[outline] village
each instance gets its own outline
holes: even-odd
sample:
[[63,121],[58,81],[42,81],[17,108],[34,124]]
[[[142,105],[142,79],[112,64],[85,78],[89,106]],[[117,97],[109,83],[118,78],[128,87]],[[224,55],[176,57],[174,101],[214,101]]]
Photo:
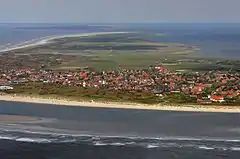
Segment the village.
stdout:
[[3,91],[14,89],[14,86],[21,84],[33,82],[53,84],[86,88],[90,88],[103,89],[109,91],[117,91],[140,92],[148,92],[156,94],[159,98],[167,96],[172,93],[180,94],[193,99],[197,103],[203,104],[222,103],[234,103],[239,100],[240,92],[240,75],[235,72],[222,72],[218,71],[198,72],[189,72],[187,73],[174,71],[170,71],[160,64],[157,63],[145,69],[123,69],[113,70],[97,71],[90,67],[80,68],[75,71],[53,71],[42,68],[20,67],[10,67],[2,66],[0,70],[0,90]]

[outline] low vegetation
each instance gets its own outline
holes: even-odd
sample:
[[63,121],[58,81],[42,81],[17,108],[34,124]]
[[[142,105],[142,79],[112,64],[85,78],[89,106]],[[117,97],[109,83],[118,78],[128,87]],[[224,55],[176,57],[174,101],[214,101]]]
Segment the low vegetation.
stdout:
[[66,86],[55,84],[33,83],[26,83],[28,84],[16,85],[15,84],[14,89],[9,91],[8,93],[14,94],[31,95],[35,95],[44,97],[61,98],[66,98],[71,100],[80,101],[86,100],[89,101],[93,100],[96,101],[102,101],[121,102],[128,102],[139,103],[150,104],[154,104],[162,102],[161,98],[157,97],[156,95],[152,93],[138,92],[133,92],[115,91],[111,92],[106,90],[101,89],[89,88],[76,87]]
[[[208,59],[198,56],[195,47],[186,46],[182,44],[170,43],[161,43],[149,40],[155,38],[154,36],[149,37],[142,33],[127,33],[125,34],[115,34],[80,37],[70,37],[53,40],[51,43],[17,50],[15,49],[13,58],[7,65],[16,64],[23,67],[37,67],[44,63],[44,68],[55,70],[60,70],[64,71],[69,70],[75,70],[80,67],[84,67],[88,66],[100,70],[124,68],[131,69],[139,69],[146,68],[156,62],[160,62],[167,68],[171,70],[203,71],[216,70],[227,70],[231,69],[235,70],[239,69],[240,63],[238,62],[214,59]],[[4,64],[5,59],[1,57],[3,59],[2,62]]]
[[[168,105],[175,104],[179,105],[183,104],[187,104],[196,105],[197,98],[181,93],[169,93],[164,96],[160,96],[156,94],[148,92],[141,92],[131,91],[133,92],[125,91],[110,91],[102,89],[92,88],[75,87],[67,86],[56,84],[32,83],[25,83],[27,84],[15,85],[13,90],[10,90],[6,93],[13,94],[32,96],[36,96],[45,98],[63,99],[67,99],[75,101],[85,101],[108,102],[127,102],[143,104],[159,104]],[[240,100],[238,99],[232,100],[234,99],[226,99],[226,102],[222,103],[212,103],[212,105],[233,105],[235,106],[240,105]]]

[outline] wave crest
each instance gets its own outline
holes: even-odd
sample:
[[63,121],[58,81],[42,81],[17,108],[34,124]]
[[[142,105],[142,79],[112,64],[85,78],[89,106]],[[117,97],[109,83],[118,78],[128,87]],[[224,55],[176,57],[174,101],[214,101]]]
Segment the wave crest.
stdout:
[[108,146],[123,147],[121,146],[127,147],[131,146],[132,147],[138,147],[150,149],[173,148],[190,148],[199,149],[207,151],[217,150],[226,151],[226,150],[233,151],[240,151],[240,140],[232,139],[220,139],[198,138],[174,137],[161,137],[157,138],[141,137],[137,136],[133,137],[115,136],[103,136],[91,135],[77,134],[57,133],[53,131],[47,131],[41,132],[26,130],[14,130],[0,129],[0,140],[10,140],[18,142],[47,144],[52,143],[67,144],[71,143],[78,144],[85,144],[95,146]]

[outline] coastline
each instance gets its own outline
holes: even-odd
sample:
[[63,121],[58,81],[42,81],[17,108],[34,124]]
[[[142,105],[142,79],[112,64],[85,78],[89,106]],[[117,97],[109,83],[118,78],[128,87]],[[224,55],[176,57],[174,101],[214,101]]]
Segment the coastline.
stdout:
[[61,99],[45,98],[29,96],[15,95],[0,95],[0,101],[13,102],[29,103],[38,104],[46,104],[50,105],[69,106],[80,107],[99,108],[120,109],[128,109],[149,110],[164,111],[195,112],[204,112],[225,113],[240,113],[240,106],[227,106],[199,105],[186,105],[186,106],[174,104],[170,105],[160,105],[162,104],[156,105],[138,104],[133,103],[107,102],[103,103],[99,102],[79,101],[74,101],[66,99]]
[[55,40],[63,38],[67,38],[80,37],[95,36],[100,35],[117,34],[124,34],[129,32],[92,32],[90,33],[73,34],[62,35],[58,36],[51,36],[39,38],[39,40],[32,43],[24,44],[27,42],[31,41],[33,40],[26,41],[21,44],[18,44],[9,48],[4,49],[0,50],[0,53],[22,49],[26,48],[31,47],[42,45],[48,44],[49,43],[53,40]]

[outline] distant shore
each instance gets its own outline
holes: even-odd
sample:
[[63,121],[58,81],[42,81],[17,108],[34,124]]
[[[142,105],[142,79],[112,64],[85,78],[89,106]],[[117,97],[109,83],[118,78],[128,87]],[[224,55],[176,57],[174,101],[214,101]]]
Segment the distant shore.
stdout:
[[100,35],[116,34],[120,34],[129,33],[127,32],[91,32],[93,33],[88,33],[74,34],[70,34],[59,36],[55,36],[43,38],[39,38],[41,39],[38,41],[36,41],[32,43],[24,44],[25,42],[21,45],[22,44],[16,45],[11,47],[11,45],[9,48],[0,50],[0,53],[22,49],[30,47],[34,47],[36,46],[43,45],[47,44],[53,40],[55,40],[63,38],[81,37],[93,36]]
[[91,101],[93,102],[85,101],[80,102],[78,101],[74,101],[66,99],[57,99],[49,98],[33,97],[29,96],[13,95],[0,95],[0,101],[19,102],[27,103],[46,104],[54,105],[69,106],[89,107],[102,108],[109,108],[130,109],[151,110],[171,111],[175,111],[194,112],[212,112],[233,113],[240,113],[240,106],[227,106],[199,105],[186,105],[187,106],[174,104],[170,105],[151,105],[143,104],[112,102],[97,102]]

